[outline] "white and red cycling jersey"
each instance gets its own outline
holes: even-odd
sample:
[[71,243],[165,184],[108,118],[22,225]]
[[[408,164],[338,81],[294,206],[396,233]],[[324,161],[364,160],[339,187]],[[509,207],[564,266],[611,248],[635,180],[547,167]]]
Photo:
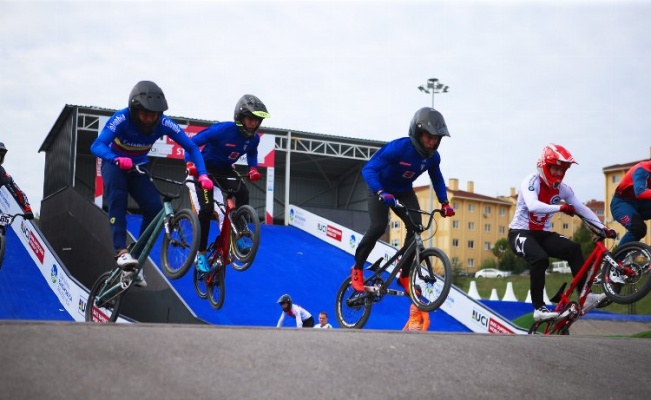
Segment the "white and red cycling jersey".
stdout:
[[567,204],[574,206],[576,213],[602,226],[596,214],[578,199],[571,188],[566,184],[562,182],[557,189],[550,188],[541,179],[538,172],[531,173],[521,182],[514,216],[509,226],[510,229],[518,229],[540,231],[551,231],[551,218],[553,214],[560,211],[561,201]]

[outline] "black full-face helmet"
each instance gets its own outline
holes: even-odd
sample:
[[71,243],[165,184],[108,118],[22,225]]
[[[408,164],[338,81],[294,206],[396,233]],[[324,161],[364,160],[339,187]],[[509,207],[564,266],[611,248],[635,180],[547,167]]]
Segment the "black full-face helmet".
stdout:
[[7,152],[8,151],[4,144],[5,143],[0,142],[0,165],[2,165],[4,161],[5,155]]
[[431,150],[424,148],[420,139],[422,133],[427,133],[436,136],[450,136],[444,119],[441,113],[434,109],[433,108],[425,107],[416,112],[410,123],[409,132],[409,136],[418,153],[425,158],[430,158],[438,148],[438,145]]
[[[140,81],[133,88],[129,96],[129,108],[132,122],[137,126],[139,130],[146,134],[151,134],[160,121],[163,112],[169,108],[162,89],[156,83],[149,81]],[[143,110],[159,114],[154,123],[150,124],[143,124],[138,117],[138,110]]]
[[284,294],[278,299],[277,303],[280,304],[284,311],[287,311],[291,309],[292,305],[292,299],[288,294]]
[[[249,94],[245,94],[237,102],[234,112],[234,120],[239,129],[241,135],[246,138],[249,139],[253,138],[263,119],[270,118],[270,116],[265,105],[258,97]],[[243,122],[245,115],[260,120],[255,129],[251,130],[247,130]]]

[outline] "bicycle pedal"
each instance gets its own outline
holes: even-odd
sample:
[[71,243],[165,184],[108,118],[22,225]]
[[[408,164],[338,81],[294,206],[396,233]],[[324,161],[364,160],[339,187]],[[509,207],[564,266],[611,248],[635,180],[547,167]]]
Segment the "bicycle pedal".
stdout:
[[379,293],[380,289],[380,287],[375,285],[373,286],[364,286],[366,292],[375,293]]
[[393,289],[388,289],[387,292],[387,294],[398,296],[407,296],[407,293],[405,292]]

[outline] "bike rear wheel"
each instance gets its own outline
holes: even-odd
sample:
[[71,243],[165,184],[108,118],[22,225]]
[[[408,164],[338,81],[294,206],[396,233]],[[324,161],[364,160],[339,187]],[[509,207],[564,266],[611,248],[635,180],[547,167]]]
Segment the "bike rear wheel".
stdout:
[[[453,272],[451,263],[446,255],[438,249],[430,248],[420,252],[420,265],[415,265],[410,272],[410,285],[409,296],[412,302],[419,310],[429,312],[436,310],[444,303],[448,296],[452,284]],[[415,285],[419,285],[421,289],[421,295],[416,295]]]
[[161,253],[161,259],[163,271],[168,278],[173,279],[178,279],[184,276],[192,265],[198,249],[200,237],[200,226],[198,218],[195,213],[187,209],[176,212],[170,223],[170,235],[165,234],[163,238]]
[[351,285],[351,279],[349,276],[342,284],[337,294],[335,308],[336,318],[341,328],[354,329],[362,329],[370,317],[372,304],[371,298],[367,293],[355,291]]
[[206,287],[207,289],[209,302],[212,307],[217,310],[221,309],[224,303],[225,297],[225,266],[220,266],[217,270],[212,273],[206,275]]
[[231,264],[236,271],[241,272],[246,270],[252,265],[258,250],[260,242],[260,222],[256,211],[251,206],[243,205],[232,212],[231,245],[231,249],[234,259]]
[[[112,288],[120,283],[120,279],[121,273],[113,274],[113,271],[107,271],[98,278],[93,285],[90,291],[85,311],[85,322],[96,322],[103,323],[116,321],[119,315],[122,296],[124,290],[114,288],[115,293],[110,295],[105,292],[106,288]],[[97,301],[97,298],[101,293],[105,300]]]
[[614,266],[606,261],[602,267],[601,274],[603,291],[609,299],[616,303],[623,304],[630,304],[640,300],[648,294],[651,290],[651,248],[645,244],[640,242],[629,242],[616,248],[612,255],[615,260],[629,269],[629,274],[619,268]]

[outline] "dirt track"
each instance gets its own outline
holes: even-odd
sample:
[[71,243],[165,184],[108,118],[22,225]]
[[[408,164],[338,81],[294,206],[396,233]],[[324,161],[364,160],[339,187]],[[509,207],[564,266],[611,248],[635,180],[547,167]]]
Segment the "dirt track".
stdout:
[[641,332],[651,331],[651,322],[616,321],[595,320],[585,319],[579,319],[574,323],[570,329],[570,335],[577,335],[602,336],[611,336],[618,335],[629,336]]

